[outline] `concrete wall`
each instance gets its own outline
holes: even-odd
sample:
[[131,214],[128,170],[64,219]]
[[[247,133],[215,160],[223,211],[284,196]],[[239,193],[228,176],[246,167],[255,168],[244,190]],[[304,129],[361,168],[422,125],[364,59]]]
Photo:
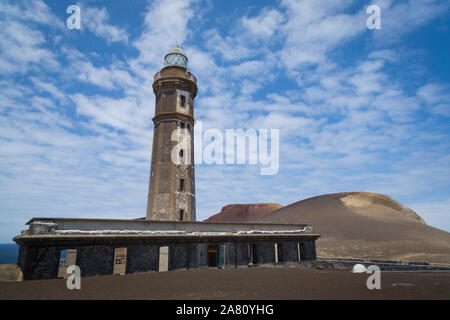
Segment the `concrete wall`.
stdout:
[[236,244],[235,242],[236,258],[236,263],[237,267],[247,266],[249,261],[248,247],[249,243],[243,242],[237,242]]
[[264,264],[275,263],[275,247],[273,242],[258,242],[257,244],[256,242],[257,254],[257,260],[258,264]]
[[80,268],[82,277],[98,275],[113,274],[114,258],[114,253],[115,247],[103,245],[104,246],[90,246],[78,248],[70,248],[73,249],[77,249],[77,264]]
[[[224,268],[232,268],[245,267],[249,265],[249,245],[255,245],[257,259],[256,264],[261,265],[275,264],[275,243],[282,243],[282,262],[298,262],[298,240],[286,241],[281,238],[270,241],[262,236],[260,242],[251,236],[235,238],[239,239],[246,239],[250,241],[214,241],[210,238],[202,242],[181,241],[175,237],[168,237],[162,240],[156,237],[146,238],[147,244],[141,238],[135,238],[141,243],[134,243],[129,239],[116,238],[108,241],[115,242],[94,244],[92,239],[80,239],[78,243],[68,244],[68,237],[53,238],[48,236],[41,242],[34,240],[20,246],[18,263],[24,275],[24,280],[47,279],[57,278],[61,251],[67,249],[73,249],[77,250],[76,264],[80,267],[82,277],[113,274],[114,264],[114,253],[116,248],[127,248],[126,273],[159,271],[159,250],[161,246],[169,246],[168,270],[177,270],[201,268],[208,268],[208,255],[207,251],[208,245],[224,246],[225,261]],[[311,260],[315,255],[314,240],[304,240],[303,253],[304,260]],[[31,244],[36,242],[39,246]]]
[[306,240],[300,242],[300,260],[302,261],[315,260],[316,258],[316,252],[315,241],[313,240]]
[[[186,269],[192,269],[197,267],[197,250],[199,249],[197,244],[185,243],[187,244],[173,244],[169,245],[169,270]],[[200,250],[205,250],[204,246],[200,246]]]
[[24,280],[47,279],[52,279],[57,277],[59,264],[59,249],[55,247],[21,247],[19,251],[18,264],[22,271]]
[[[250,231],[254,230],[269,231],[285,231],[300,230],[308,226],[301,224],[271,224],[249,223],[233,223],[201,222],[156,221],[134,220],[113,220],[91,219],[75,219],[53,218],[34,218],[28,223],[39,222],[48,222],[57,223],[56,230],[80,230],[84,231],[101,230],[140,230],[144,231],[169,230],[175,230],[184,231],[188,233],[197,232],[225,232],[234,233],[240,231]],[[312,233],[312,229],[303,233],[308,234]]]
[[298,242],[296,241],[288,242],[286,241],[281,243],[282,245],[282,261],[280,262],[297,262],[299,261],[298,254]]
[[154,271],[158,271],[159,267],[159,245],[153,244],[147,244],[145,245],[129,245],[127,252],[127,266],[126,273],[147,272]]
[[328,258],[330,259],[322,258],[316,261],[317,268],[322,269],[348,270],[352,270],[352,269],[355,264],[362,264],[366,267],[369,267],[371,265],[377,265],[381,271],[406,271],[410,272],[414,271],[418,272],[429,271],[433,271],[450,272],[450,266],[443,266],[423,264],[421,265],[413,263],[411,264],[403,264],[397,261],[381,260],[348,259],[342,258],[338,259]]

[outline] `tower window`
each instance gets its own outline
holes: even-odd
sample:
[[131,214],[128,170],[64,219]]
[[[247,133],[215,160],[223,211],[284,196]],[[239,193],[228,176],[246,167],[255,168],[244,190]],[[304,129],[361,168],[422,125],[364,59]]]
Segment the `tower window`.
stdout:
[[179,153],[180,158],[182,158],[184,155],[184,151],[182,148]]
[[180,98],[180,105],[181,107],[185,107],[186,101],[186,99],[184,95],[181,95]]
[[179,191],[183,191],[184,189],[184,179],[180,179]]
[[180,210],[179,213],[179,221],[183,221],[184,215],[184,210]]
[[180,124],[181,129],[184,129],[185,128],[185,124],[186,123],[182,122]]

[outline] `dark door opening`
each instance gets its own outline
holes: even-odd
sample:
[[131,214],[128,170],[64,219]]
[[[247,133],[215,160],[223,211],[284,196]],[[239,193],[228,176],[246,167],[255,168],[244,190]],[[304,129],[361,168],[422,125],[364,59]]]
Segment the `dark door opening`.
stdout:
[[305,260],[306,256],[305,258],[305,247],[304,243],[300,242],[299,245],[299,261],[301,261]]
[[284,258],[283,260],[283,247],[282,243],[278,243],[276,244],[277,254],[277,261],[276,261],[277,263],[282,262],[283,262]]
[[257,245],[255,244],[250,244],[249,247],[249,264],[253,264],[253,265],[257,264]]
[[216,267],[218,266],[217,262],[218,258],[217,253],[217,246],[213,245],[209,245],[208,248],[208,266],[211,267]]
[[219,246],[218,247],[218,259],[217,265],[219,268],[223,268],[225,263],[225,249],[223,245]]

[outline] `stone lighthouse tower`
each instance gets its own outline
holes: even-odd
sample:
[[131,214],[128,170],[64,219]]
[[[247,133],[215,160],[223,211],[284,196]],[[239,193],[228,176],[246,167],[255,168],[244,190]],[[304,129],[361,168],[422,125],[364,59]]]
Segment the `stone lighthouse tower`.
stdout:
[[197,92],[196,78],[187,68],[188,59],[184,51],[177,45],[167,52],[164,61],[165,65],[163,69],[154,76],[153,88],[156,98],[155,115],[153,119],[154,130],[152,156],[146,218],[148,220],[196,221],[195,190],[194,151],[194,102]]

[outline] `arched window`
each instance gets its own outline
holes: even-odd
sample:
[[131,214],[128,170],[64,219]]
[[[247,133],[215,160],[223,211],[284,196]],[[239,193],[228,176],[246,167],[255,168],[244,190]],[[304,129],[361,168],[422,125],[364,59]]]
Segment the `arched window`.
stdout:
[[181,95],[180,98],[180,105],[181,107],[185,107],[186,101],[186,99],[184,95]]

